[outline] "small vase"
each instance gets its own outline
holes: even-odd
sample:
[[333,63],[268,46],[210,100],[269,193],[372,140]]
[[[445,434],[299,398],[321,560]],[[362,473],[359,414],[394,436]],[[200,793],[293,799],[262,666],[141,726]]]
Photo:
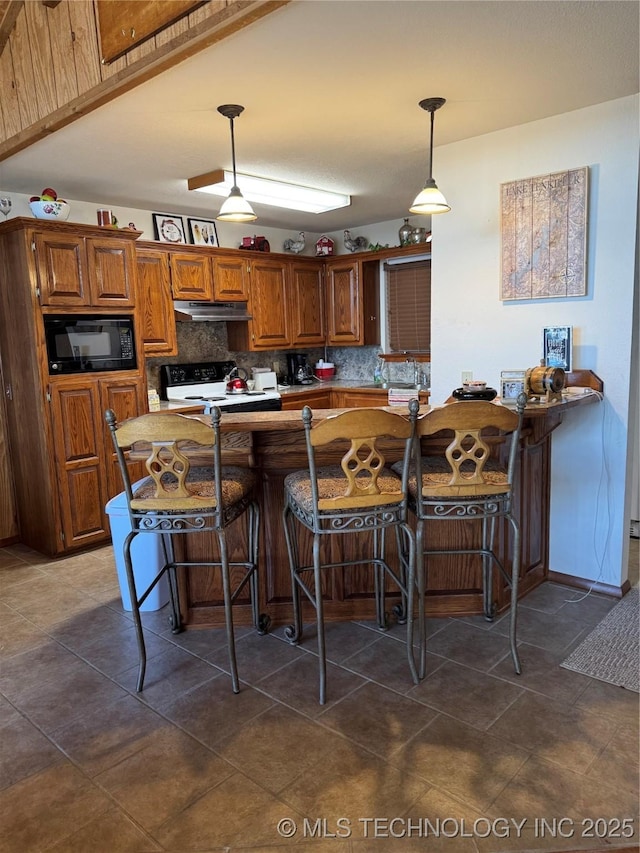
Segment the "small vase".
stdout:
[[405,217],[404,223],[399,230],[399,236],[400,246],[405,246],[410,244],[413,230],[412,226],[409,223],[409,219]]

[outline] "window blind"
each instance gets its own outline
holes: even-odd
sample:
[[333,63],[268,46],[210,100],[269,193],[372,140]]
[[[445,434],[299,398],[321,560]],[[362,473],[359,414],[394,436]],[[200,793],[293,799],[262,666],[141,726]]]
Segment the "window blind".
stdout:
[[385,265],[386,279],[386,296],[388,335],[388,349],[393,352],[430,352],[431,322],[431,260],[420,261],[395,265]]

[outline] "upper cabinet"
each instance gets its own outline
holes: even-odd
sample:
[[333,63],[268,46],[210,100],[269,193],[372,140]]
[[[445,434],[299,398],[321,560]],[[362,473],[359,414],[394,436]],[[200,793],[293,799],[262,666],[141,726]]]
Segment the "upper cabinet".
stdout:
[[227,255],[217,255],[213,257],[213,297],[215,301],[224,302],[247,302],[249,298],[249,288],[250,264],[246,256],[234,253]]
[[163,355],[178,355],[176,326],[174,316],[168,253],[152,249],[138,248],[136,253],[137,265],[137,303],[138,328],[142,336],[145,354],[150,356]]
[[415,254],[419,247],[324,259],[226,249],[185,246],[179,250],[156,242],[137,243],[139,304],[146,353],[157,355],[177,355],[176,334],[172,300],[231,302],[247,302],[251,320],[228,322],[227,327],[228,345],[232,351],[261,351],[307,347],[375,345],[380,342],[379,293],[381,260],[401,254]]
[[360,265],[358,260],[341,258],[327,264],[326,276],[327,282],[326,304],[327,308],[327,344],[338,346],[363,345],[363,304]]
[[248,306],[252,319],[247,322],[235,322],[227,326],[228,342],[231,349],[251,351],[281,349],[291,347],[289,309],[289,293],[288,262],[275,259],[265,255],[258,259],[247,259],[249,270],[249,299]]
[[380,343],[379,301],[380,295],[380,258],[369,254],[362,257],[349,259],[340,257],[326,262],[326,305],[327,323],[326,344],[336,346],[351,346],[374,345]]
[[293,261],[289,265],[290,299],[290,313],[291,347],[311,346],[324,346],[326,339],[324,295],[324,263],[320,261]]
[[39,224],[32,233],[32,246],[35,256],[40,305],[68,308],[85,307],[133,308],[135,300],[135,249],[129,235],[137,236],[137,232],[129,232],[127,236],[86,236],[66,230],[41,229]]
[[174,299],[192,301],[210,301],[214,300],[212,273],[212,262],[209,255],[199,252],[182,252],[170,251],[171,287]]

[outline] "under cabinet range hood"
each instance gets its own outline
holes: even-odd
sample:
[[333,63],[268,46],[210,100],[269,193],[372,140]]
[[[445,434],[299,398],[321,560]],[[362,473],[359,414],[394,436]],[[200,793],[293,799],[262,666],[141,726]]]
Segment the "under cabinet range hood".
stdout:
[[183,322],[204,321],[246,321],[253,318],[248,312],[246,303],[219,303],[196,301],[174,301],[175,320]]

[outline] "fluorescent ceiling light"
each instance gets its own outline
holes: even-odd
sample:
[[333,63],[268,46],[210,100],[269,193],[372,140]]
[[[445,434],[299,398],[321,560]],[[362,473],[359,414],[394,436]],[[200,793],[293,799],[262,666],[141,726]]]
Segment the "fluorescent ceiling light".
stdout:
[[[349,195],[323,190],[237,173],[237,184],[247,201],[312,213],[321,213],[351,205],[351,199]],[[225,197],[228,196],[233,186],[233,172],[222,169],[188,179],[188,190],[195,190]]]

